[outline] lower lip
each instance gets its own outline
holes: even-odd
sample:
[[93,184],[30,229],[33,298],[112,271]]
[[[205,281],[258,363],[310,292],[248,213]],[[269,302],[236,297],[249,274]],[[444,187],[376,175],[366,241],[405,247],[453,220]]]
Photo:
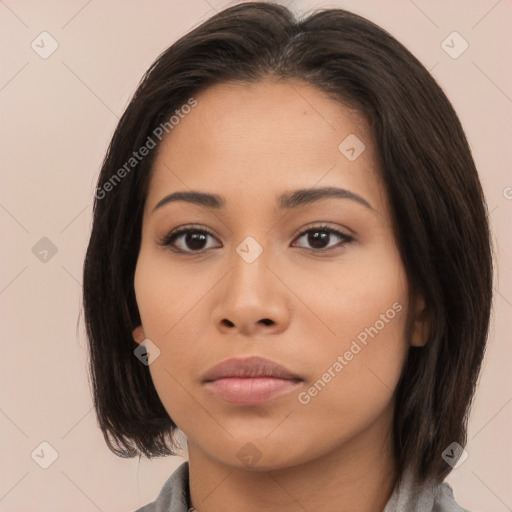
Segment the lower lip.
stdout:
[[280,397],[294,390],[299,385],[300,381],[296,380],[269,377],[247,378],[223,378],[213,381],[207,382],[206,385],[216,396],[227,402],[243,405],[254,405],[261,404]]

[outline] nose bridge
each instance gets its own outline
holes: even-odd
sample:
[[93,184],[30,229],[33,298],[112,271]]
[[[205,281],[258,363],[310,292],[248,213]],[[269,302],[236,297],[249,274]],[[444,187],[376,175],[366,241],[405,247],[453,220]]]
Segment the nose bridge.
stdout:
[[213,316],[213,320],[221,330],[227,326],[248,334],[260,328],[276,330],[286,328],[288,315],[286,303],[279,281],[268,268],[271,258],[270,252],[266,251],[255,239],[245,239],[236,248],[230,262],[231,269],[226,278],[224,286],[219,290],[220,294]]
[[228,293],[233,294],[235,299],[241,303],[255,304],[264,298],[267,293],[267,288],[273,284],[267,281],[272,274],[271,274],[267,267],[269,258],[269,254],[253,237],[248,237],[237,246],[232,258],[232,269],[228,277],[229,288]]

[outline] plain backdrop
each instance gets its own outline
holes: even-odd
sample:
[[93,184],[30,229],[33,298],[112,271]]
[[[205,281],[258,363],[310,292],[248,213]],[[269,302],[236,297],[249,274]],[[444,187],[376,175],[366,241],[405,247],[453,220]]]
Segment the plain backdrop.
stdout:
[[[92,0],[46,1],[0,0],[0,90],[1,168],[0,211],[2,259],[0,270],[0,299],[2,335],[0,416],[0,511],[47,512],[132,511],[155,498],[170,473],[185,459],[174,457],[152,460],[120,459],[108,451],[96,422],[88,381],[86,340],[79,317],[83,258],[90,230],[93,191],[104,153],[117,122],[145,70],[163,50],[191,29],[230,3],[221,0],[153,1],[108,1]],[[298,0],[288,5],[299,14],[316,7],[339,6],[363,15],[388,30],[423,62],[446,92],[459,115],[468,136],[488,200],[496,253],[495,305],[487,354],[469,426],[468,459],[449,476],[458,502],[474,512],[499,512],[512,510],[512,426],[512,393],[510,327],[512,303],[510,218],[512,214],[511,136],[512,132],[512,0],[386,1],[379,0],[324,2]]]

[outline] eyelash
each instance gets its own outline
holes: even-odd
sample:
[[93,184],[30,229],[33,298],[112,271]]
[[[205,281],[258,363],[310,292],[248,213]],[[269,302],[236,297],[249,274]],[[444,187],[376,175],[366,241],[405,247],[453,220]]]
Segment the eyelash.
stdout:
[[[298,240],[309,233],[314,232],[325,232],[331,235],[338,237],[341,241],[342,246],[354,241],[354,238],[338,230],[332,228],[326,225],[319,225],[310,227],[296,233],[294,240]],[[163,247],[170,247],[181,235],[192,233],[198,233],[216,238],[211,232],[204,228],[192,227],[183,227],[166,235],[159,241],[159,245]],[[171,248],[172,251],[181,254],[191,255],[203,253],[210,249],[190,250],[185,251],[180,249]],[[340,247],[335,246],[321,249],[307,248],[305,249],[315,252],[325,253]]]

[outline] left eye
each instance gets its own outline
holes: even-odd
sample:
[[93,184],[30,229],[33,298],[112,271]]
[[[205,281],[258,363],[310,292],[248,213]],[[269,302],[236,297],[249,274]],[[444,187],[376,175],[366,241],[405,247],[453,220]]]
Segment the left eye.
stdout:
[[[329,250],[338,245],[342,245],[351,242],[353,238],[341,232],[334,229],[321,227],[322,228],[312,228],[302,232],[296,240],[305,239],[310,246],[305,248],[316,250]],[[338,244],[330,244],[333,238],[337,239]]]

